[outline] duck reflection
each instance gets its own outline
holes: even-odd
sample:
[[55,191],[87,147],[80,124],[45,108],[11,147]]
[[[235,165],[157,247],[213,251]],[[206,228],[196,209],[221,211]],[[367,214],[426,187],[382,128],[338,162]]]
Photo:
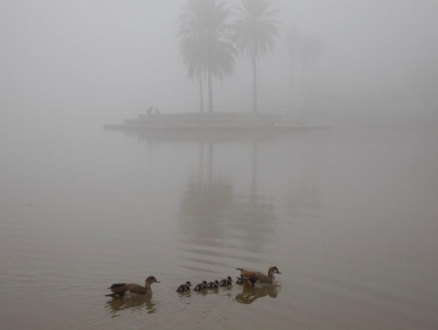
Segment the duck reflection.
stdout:
[[118,316],[118,312],[125,310],[138,311],[145,309],[148,313],[152,313],[156,312],[157,308],[157,304],[152,301],[148,299],[127,299],[121,300],[115,299],[111,299],[106,302],[106,308],[109,308],[114,317]]
[[250,304],[257,300],[257,299],[262,298],[268,296],[272,298],[276,298],[280,291],[281,287],[277,284],[260,287],[254,287],[250,284],[244,284],[242,287],[242,292],[238,293],[235,297],[235,301],[239,303],[246,304]]

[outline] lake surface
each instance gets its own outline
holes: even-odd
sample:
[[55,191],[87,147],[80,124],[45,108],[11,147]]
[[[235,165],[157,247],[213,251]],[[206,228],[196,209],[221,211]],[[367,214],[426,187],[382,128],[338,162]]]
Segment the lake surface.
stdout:
[[[434,128],[334,128],[329,131],[302,132],[284,136],[252,136],[180,137],[140,136],[104,131],[100,125],[63,124],[55,125],[30,124],[11,126],[3,122],[0,137],[0,284],[2,295],[0,306],[1,329],[136,328],[262,329],[438,329],[438,130]],[[282,273],[276,288],[247,290],[238,285],[206,294],[178,295],[175,291],[178,285],[188,280],[195,283],[239,275],[236,266],[264,271],[275,264]],[[148,275],[155,275],[161,283],[153,285],[154,294],[150,302],[114,302],[104,296],[110,284],[125,281],[143,284]]]

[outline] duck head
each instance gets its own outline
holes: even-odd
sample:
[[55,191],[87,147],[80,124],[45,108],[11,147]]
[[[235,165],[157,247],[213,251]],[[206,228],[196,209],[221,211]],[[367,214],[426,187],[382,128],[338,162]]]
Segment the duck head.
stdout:
[[154,276],[150,276],[146,278],[145,282],[150,285],[150,284],[155,283],[160,283],[160,281],[158,281]]
[[274,273],[281,274],[276,266],[271,266],[269,269],[269,273]]

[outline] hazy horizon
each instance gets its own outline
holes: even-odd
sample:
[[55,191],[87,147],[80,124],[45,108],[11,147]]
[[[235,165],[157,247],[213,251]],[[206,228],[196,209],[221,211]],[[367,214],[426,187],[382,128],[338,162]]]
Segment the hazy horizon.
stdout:
[[[2,77],[0,88],[0,105],[4,119],[31,120],[48,117],[54,120],[93,120],[108,123],[135,116],[150,106],[158,107],[163,112],[198,111],[198,84],[189,80],[179,52],[178,28],[177,20],[185,1],[167,0],[156,2],[132,1],[127,2],[113,1],[34,1],[3,2],[0,6],[1,30],[0,73]],[[380,118],[415,116],[427,119],[438,119],[435,108],[437,100],[434,95],[423,105],[410,95],[406,77],[413,72],[419,72],[429,86],[437,83],[438,61],[438,23],[436,19],[438,4],[433,1],[314,1],[310,2],[275,0],[272,7],[279,10],[277,18],[280,22],[279,35],[276,39],[274,52],[259,61],[259,94],[261,111],[270,111],[272,106],[308,107],[323,109],[315,114],[327,119]],[[324,53],[316,63],[315,78],[310,97],[303,93],[300,58],[295,61],[295,85],[292,93],[290,83],[290,59],[285,46],[285,38],[291,26],[295,26],[304,38],[319,34],[324,42]],[[239,58],[236,63],[234,77],[213,81],[214,98],[216,109],[226,111],[248,111],[251,107],[251,67],[247,58]],[[227,2],[230,8],[240,3],[236,0]]]

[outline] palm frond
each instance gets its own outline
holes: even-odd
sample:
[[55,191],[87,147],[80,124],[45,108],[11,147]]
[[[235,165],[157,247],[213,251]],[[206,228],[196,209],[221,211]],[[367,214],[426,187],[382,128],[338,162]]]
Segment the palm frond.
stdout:
[[273,51],[274,47],[274,37],[278,35],[278,28],[279,22],[271,17],[276,14],[278,10],[268,8],[272,5],[272,1],[260,0],[241,0],[241,6],[236,15],[238,18],[235,23],[235,33],[238,50],[240,54],[245,54],[252,58],[256,59],[266,54],[268,50]]
[[217,2],[214,0],[188,0],[186,4],[182,7],[183,12],[178,19],[179,28],[178,38],[180,38],[180,53],[183,58],[183,62],[187,69],[188,76],[192,79],[197,75],[204,75],[210,71],[213,76],[220,79],[232,75],[234,71],[234,58],[237,52],[233,46],[232,34],[230,26],[225,22],[231,12],[227,9],[224,1]]

